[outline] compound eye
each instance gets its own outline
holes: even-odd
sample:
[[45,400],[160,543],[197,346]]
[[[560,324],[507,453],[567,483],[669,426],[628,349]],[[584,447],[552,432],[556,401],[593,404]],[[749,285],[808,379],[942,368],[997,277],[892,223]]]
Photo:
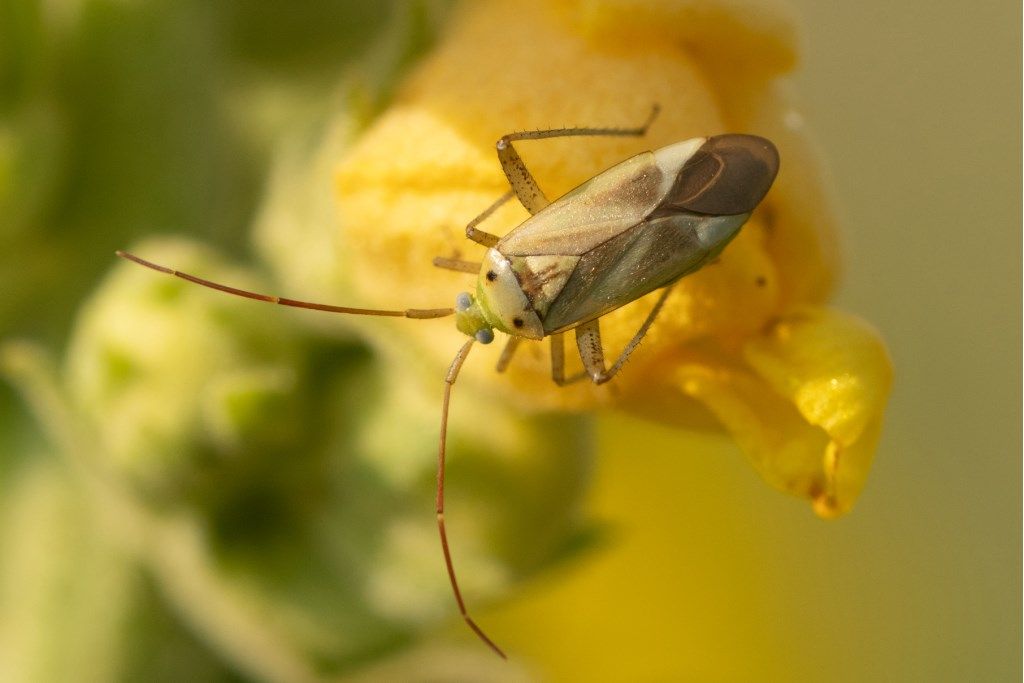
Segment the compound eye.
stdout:
[[467,292],[462,292],[457,295],[455,303],[455,310],[461,312],[468,310],[472,304],[472,300],[470,296]]
[[494,334],[492,330],[488,329],[481,329],[476,332],[474,336],[477,341],[482,344],[490,344],[494,339]]

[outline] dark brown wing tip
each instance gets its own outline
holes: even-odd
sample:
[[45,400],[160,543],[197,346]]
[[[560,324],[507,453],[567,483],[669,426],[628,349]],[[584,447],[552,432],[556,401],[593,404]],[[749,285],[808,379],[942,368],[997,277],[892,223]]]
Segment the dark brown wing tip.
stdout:
[[770,140],[756,135],[740,134],[726,134],[710,137],[682,168],[675,192],[674,206],[699,213],[713,215],[735,215],[750,212],[758,205],[770,188],[778,172],[780,160],[776,147]]

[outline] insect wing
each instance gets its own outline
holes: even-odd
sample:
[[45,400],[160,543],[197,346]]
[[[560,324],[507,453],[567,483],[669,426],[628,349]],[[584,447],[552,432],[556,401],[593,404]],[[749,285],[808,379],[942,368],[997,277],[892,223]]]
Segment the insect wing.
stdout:
[[549,334],[566,330],[610,312],[655,290],[664,287],[697,270],[718,254],[739,230],[750,215],[710,216],[687,213],[678,213],[644,221],[592,250],[581,258],[558,295],[550,304],[543,320],[545,331]]
[[525,257],[542,255],[581,256],[638,224],[662,202],[666,189],[662,172],[656,163],[653,152],[645,152],[628,159],[587,181],[554,202],[530,218],[499,241],[496,247],[503,255]]
[[[744,134],[726,134],[708,138],[701,147],[687,157],[673,184],[659,208],[659,212],[682,211],[721,216],[749,213],[759,204],[773,183],[779,169],[779,154],[773,143],[763,137]],[[666,148],[655,154],[662,154],[671,148]]]
[[542,317],[544,334],[564,331],[623,306],[694,271],[718,255],[739,230],[770,187],[778,170],[778,154],[771,142],[758,136],[730,134],[706,138],[696,138],[632,157],[591,179],[533,216],[498,242],[495,248],[507,257],[531,305]]

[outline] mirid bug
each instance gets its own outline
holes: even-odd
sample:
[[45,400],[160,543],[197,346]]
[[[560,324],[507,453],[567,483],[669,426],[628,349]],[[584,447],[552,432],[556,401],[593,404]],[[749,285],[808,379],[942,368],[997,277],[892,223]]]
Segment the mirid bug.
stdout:
[[[506,656],[469,615],[457,581],[445,527],[444,489],[447,424],[451,390],[474,343],[491,344],[495,329],[510,335],[497,366],[504,371],[521,340],[550,338],[552,380],[559,386],[586,378],[598,384],[612,380],[645,335],[677,281],[715,259],[738,232],[773,184],[780,159],[772,142],[754,135],[732,134],[695,138],[633,156],[587,181],[553,202],[548,200],[514,148],[512,142],[570,136],[644,136],[659,111],[655,106],[646,122],[638,128],[569,128],[513,133],[503,136],[496,144],[498,157],[511,189],[466,226],[466,237],[488,249],[481,263],[441,258],[433,260],[437,267],[478,274],[475,292],[457,294],[454,308],[390,310],[352,308],[289,299],[237,289],[152,263],[122,250],[116,254],[140,265],[227,293],[287,306],[351,314],[429,319],[455,315],[457,328],[470,337],[456,354],[444,378],[437,472],[436,515],[445,565],[459,612],[470,628],[501,657]],[[641,326],[610,368],[605,362],[598,318],[659,288],[663,291]],[[514,196],[532,216],[502,238],[482,231],[477,226]],[[565,377],[563,334],[573,329],[584,372]]]

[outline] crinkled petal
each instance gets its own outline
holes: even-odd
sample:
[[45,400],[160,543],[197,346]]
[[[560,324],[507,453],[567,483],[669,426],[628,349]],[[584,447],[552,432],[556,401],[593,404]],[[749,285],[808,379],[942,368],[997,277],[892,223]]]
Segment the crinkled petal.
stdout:
[[880,432],[883,411],[892,381],[891,362],[877,333],[859,319],[830,309],[805,308],[784,317],[764,335],[748,341],[742,351],[747,366],[710,362],[683,364],[674,375],[684,393],[703,402],[733,435],[765,479],[780,489],[813,499],[816,513],[829,518],[848,512],[863,487]]

